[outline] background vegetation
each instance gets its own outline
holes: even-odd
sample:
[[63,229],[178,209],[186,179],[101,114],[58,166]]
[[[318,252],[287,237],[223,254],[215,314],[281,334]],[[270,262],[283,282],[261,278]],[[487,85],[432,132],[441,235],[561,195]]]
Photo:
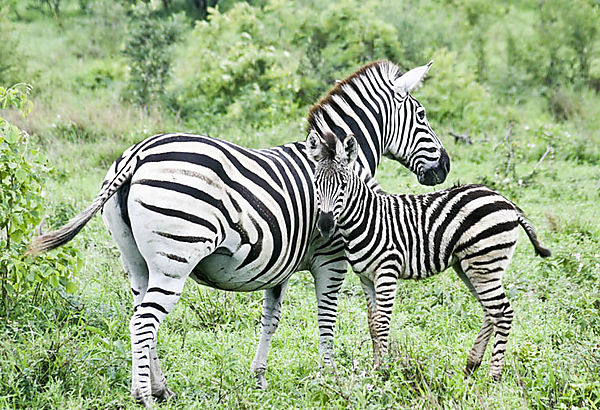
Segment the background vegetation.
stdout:
[[[450,152],[453,167],[445,187],[458,181],[488,183],[525,209],[555,256],[542,262],[524,239],[520,243],[504,282],[516,312],[503,384],[493,384],[486,375],[486,364],[467,382],[461,372],[481,321],[481,310],[452,272],[421,282],[402,282],[393,320],[391,365],[387,375],[373,374],[366,321],[366,308],[357,279],[350,273],[342,291],[336,342],[337,370],[319,368],[316,304],[310,274],[294,275],[284,306],[282,322],[271,349],[268,391],[256,391],[249,368],[258,337],[261,295],[224,293],[189,283],[180,303],[161,327],[159,349],[170,384],[179,397],[165,408],[246,407],[542,407],[600,407],[600,178],[600,62],[599,3],[591,0],[517,0],[503,3],[480,0],[365,1],[258,0],[248,3],[231,0],[168,0],[148,2],[132,0],[0,0],[0,155],[0,231],[2,298],[0,309],[0,407],[53,408],[133,407],[129,394],[130,355],[127,322],[132,311],[129,292],[115,246],[96,217],[69,247],[34,262],[21,254],[44,214],[43,230],[53,229],[84,208],[95,194],[109,165],[128,145],[156,132],[180,131],[205,133],[256,148],[304,139],[306,110],[335,83],[369,61],[387,57],[406,69],[436,60],[423,88],[414,93],[428,110],[428,117]],[[428,192],[400,164],[384,161],[377,178],[391,192]]]

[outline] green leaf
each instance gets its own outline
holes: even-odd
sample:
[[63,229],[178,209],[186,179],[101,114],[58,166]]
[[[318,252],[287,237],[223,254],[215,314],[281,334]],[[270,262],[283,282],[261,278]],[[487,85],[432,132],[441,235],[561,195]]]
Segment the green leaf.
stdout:
[[67,292],[71,293],[75,293],[77,291],[78,287],[76,283],[72,281],[67,281],[66,285],[65,287]]

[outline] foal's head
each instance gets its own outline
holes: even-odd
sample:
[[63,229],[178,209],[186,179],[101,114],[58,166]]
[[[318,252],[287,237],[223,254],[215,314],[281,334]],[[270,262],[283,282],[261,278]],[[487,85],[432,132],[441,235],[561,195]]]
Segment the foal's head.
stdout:
[[317,227],[322,236],[329,237],[333,234],[337,221],[346,202],[348,181],[352,174],[352,164],[357,158],[357,141],[353,135],[349,135],[342,140],[338,139],[334,134],[328,132],[321,136],[314,132],[310,132],[307,141],[308,156],[316,162],[314,179],[320,214],[317,223]]

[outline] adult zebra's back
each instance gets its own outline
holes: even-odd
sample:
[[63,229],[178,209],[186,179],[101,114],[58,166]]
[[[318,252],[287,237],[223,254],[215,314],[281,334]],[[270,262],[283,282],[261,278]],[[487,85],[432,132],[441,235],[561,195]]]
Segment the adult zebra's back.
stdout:
[[[119,248],[123,265],[130,278],[135,310],[130,325],[132,341],[132,393],[137,400],[149,406],[151,394],[163,398],[170,396],[156,353],[156,336],[159,325],[177,301],[188,275],[214,288],[238,291],[265,290],[260,341],[252,367],[263,387],[268,345],[278,324],[282,300],[290,274],[301,269],[309,269],[314,276],[318,303],[320,345],[327,363],[337,308],[337,295],[347,268],[340,236],[326,242],[313,232],[318,217],[312,181],[313,164],[306,155],[304,141],[269,149],[253,150],[205,136],[184,134],[165,134],[152,137],[131,147],[111,166],[100,193],[87,209],[59,230],[39,237],[31,244],[31,253],[44,252],[70,240],[99,209],[103,208],[104,220]],[[309,113],[309,129],[355,134],[361,146],[358,167],[366,177],[373,175],[383,154],[398,159],[416,174],[421,182],[430,185],[444,180],[449,169],[448,157],[441,143],[428,124],[423,107],[408,92],[421,81],[430,65],[420,67],[401,75],[397,66],[385,61],[367,65],[339,84]]]

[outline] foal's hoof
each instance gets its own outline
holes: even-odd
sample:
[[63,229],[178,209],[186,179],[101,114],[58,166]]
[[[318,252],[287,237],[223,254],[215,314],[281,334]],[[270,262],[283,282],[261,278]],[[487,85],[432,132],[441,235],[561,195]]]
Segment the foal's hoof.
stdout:
[[464,370],[464,375],[465,379],[470,378],[473,374],[479,367],[480,365],[480,361],[479,363],[471,362],[467,361],[467,364],[465,369]]
[[499,374],[490,374],[490,376],[494,382],[499,383],[502,381],[502,375],[501,373]]
[[137,402],[142,405],[147,409],[151,409],[155,408],[153,399],[151,398],[153,397],[141,397],[136,399]]
[[174,394],[166,385],[163,389],[155,393],[153,391],[153,396],[160,402],[162,402],[176,398]]

